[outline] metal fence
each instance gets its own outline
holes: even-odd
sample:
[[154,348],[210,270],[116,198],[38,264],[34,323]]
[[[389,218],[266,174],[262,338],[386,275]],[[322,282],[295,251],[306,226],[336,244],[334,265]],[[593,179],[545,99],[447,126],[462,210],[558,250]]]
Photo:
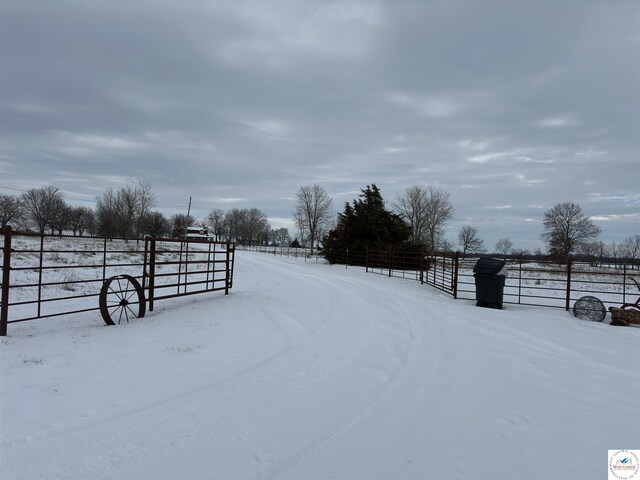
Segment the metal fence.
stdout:
[[367,272],[382,274],[392,277],[412,279],[431,286],[445,292],[456,296],[456,258],[445,254],[428,254],[424,251],[398,251],[390,250],[386,251],[372,250],[365,253],[365,267]]
[[[520,258],[506,258],[506,265],[509,274],[505,280],[503,303],[538,306],[559,307],[569,310],[578,299],[584,296],[596,296],[607,306],[618,306],[625,303],[634,303],[640,293],[631,278],[636,271],[632,266],[622,264],[608,267],[595,266],[588,262],[577,262],[570,258],[565,264],[544,260],[527,260]],[[458,253],[442,253],[426,254],[418,252],[392,253],[394,252],[369,251],[366,256],[366,270],[378,273],[387,272],[389,276],[416,279],[451,295],[455,298],[475,300],[476,296],[475,281],[472,270],[480,257],[476,255],[465,255]]]
[[106,323],[118,323],[123,320],[144,315],[146,308],[153,310],[155,301],[187,295],[217,291],[228,293],[233,283],[235,244],[227,242],[209,242],[205,240],[182,241],[177,239],[149,238],[140,241],[71,236],[51,236],[36,234],[16,234],[8,226],[4,232],[0,313],[0,335],[6,335],[8,324],[99,310]]
[[318,253],[318,249],[311,249],[307,247],[295,247],[271,245],[241,245],[237,244],[235,249],[239,250],[257,252],[288,257],[298,258],[302,258],[306,260],[312,260],[318,263],[323,257]]
[[[595,266],[588,262],[579,262],[569,258],[566,263],[542,260],[529,260],[517,258],[506,258],[508,273],[504,288],[504,303],[564,308],[569,311],[577,299],[586,296],[596,296],[608,307],[635,302],[640,293],[632,280],[635,271],[631,265]],[[457,298],[475,299],[475,280],[473,276],[473,268],[479,256],[460,256],[459,262]]]
[[[584,296],[596,296],[608,307],[635,302],[640,294],[632,278],[640,278],[638,266],[622,264],[595,266],[588,262],[579,262],[570,258],[565,264],[542,259],[506,258],[508,273],[504,288],[504,304],[513,304],[564,308],[568,311],[578,299]],[[419,281],[460,299],[475,300],[476,294],[473,269],[480,256],[457,253],[428,253],[424,251],[391,250],[347,250],[326,252],[330,264],[364,267],[366,272]],[[251,249],[266,253],[296,255],[278,247],[255,247]],[[317,255],[309,258],[323,258]]]

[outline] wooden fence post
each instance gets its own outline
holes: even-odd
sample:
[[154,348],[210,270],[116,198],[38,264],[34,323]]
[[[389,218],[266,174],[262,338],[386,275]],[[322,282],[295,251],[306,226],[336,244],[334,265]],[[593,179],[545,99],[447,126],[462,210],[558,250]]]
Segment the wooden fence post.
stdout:
[[4,232],[3,270],[1,298],[0,319],[0,336],[6,336],[7,334],[9,298],[10,278],[11,262],[11,246],[12,242],[11,237],[11,233],[12,229],[10,225],[6,225]]

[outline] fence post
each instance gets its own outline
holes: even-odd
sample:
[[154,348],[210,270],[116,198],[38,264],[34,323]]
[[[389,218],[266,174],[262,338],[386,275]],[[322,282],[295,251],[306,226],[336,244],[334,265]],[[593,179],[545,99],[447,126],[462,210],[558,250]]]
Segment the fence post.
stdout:
[[229,292],[230,282],[230,256],[231,244],[228,242],[226,246],[225,270],[225,294],[226,296]]
[[457,299],[458,288],[458,284],[459,262],[459,253],[457,250],[454,255],[454,299]]
[[[212,243],[209,241],[208,246],[207,258],[206,279],[205,289],[209,291],[209,278],[212,267],[211,265],[212,253],[211,247]],[[213,266],[213,270],[215,270],[215,242],[213,245],[213,257],[214,261]],[[212,278],[212,289],[215,285]],[[212,275],[215,276],[215,273]]]
[[571,285],[572,263],[572,257],[568,255],[567,262],[567,276],[566,299],[566,303],[565,307],[566,311],[570,311],[570,299]]
[[623,298],[622,303],[624,304],[628,303],[626,301],[626,285],[627,271],[627,267],[626,262],[623,266]]
[[234,243],[230,243],[230,245],[232,256],[230,268],[230,275],[229,288],[233,288],[233,275],[234,271],[235,259],[236,244]]
[[41,315],[42,299],[43,273],[44,259],[44,234],[41,234],[40,237],[39,264],[38,271],[38,287],[37,310],[37,316],[39,319]]
[[147,268],[148,260],[149,243],[148,236],[145,236],[144,241],[143,267],[142,280],[142,286],[143,292],[145,291],[148,274]]
[[432,267],[433,275],[432,284],[435,288],[436,284],[437,266],[438,263],[437,260],[437,254],[434,249],[433,251],[432,249]]
[[521,304],[522,288],[522,258],[520,258],[519,261],[519,274],[518,293],[518,304]]
[[11,243],[12,245],[11,233],[12,229],[10,225],[6,225],[4,232],[3,270],[1,298],[0,319],[0,336],[6,336],[7,334],[9,298],[10,278],[11,260]]
[[148,298],[149,312],[153,311],[154,306],[155,286],[155,278],[156,256],[156,242],[155,238],[151,238],[149,242],[150,243],[149,260],[149,267]]
[[103,257],[102,268],[102,278],[103,284],[106,280],[106,269],[107,259],[106,261],[107,253],[107,238],[105,237],[103,241]]
[[369,262],[369,249],[368,244],[365,249],[365,265],[366,269],[365,272],[368,273],[369,271],[369,266],[368,268]]

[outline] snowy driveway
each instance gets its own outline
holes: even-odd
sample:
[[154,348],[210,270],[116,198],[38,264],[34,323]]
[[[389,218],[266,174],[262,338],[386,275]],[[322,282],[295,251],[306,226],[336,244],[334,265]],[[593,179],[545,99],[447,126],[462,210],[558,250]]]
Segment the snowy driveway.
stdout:
[[324,265],[238,251],[234,287],[230,295],[200,296],[157,304],[156,311],[133,324],[106,328],[94,317],[17,324],[2,342],[1,393],[2,479],[390,479],[590,479],[606,478],[608,449],[640,448],[640,328],[618,328],[576,320],[561,310],[511,306],[502,311],[480,309],[468,301],[456,301],[419,283],[364,273],[363,269]]

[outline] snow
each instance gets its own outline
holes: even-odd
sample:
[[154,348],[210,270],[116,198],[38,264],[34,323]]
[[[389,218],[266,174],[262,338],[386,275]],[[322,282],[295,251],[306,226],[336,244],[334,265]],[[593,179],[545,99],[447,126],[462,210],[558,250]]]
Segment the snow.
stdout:
[[640,329],[580,321],[561,309],[509,305],[503,310],[477,308],[471,300],[457,300],[418,282],[369,274],[362,269],[238,251],[233,288],[228,296],[216,293],[157,302],[155,311],[130,324],[106,327],[96,312],[11,325],[1,345],[1,475],[2,479],[424,479],[605,479],[608,450],[640,446]]

